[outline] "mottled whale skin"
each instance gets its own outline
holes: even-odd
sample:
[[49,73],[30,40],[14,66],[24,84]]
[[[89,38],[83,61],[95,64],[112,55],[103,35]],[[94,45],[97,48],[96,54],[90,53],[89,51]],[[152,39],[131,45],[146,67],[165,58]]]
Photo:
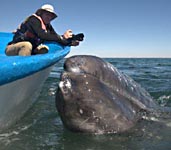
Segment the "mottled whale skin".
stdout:
[[77,55],[66,59],[64,66],[64,71],[61,75],[60,79],[59,86],[56,93],[56,105],[58,112],[65,127],[72,131],[79,132],[100,134],[109,133],[118,133],[123,132],[131,128],[135,125],[137,121],[141,119],[143,112],[151,112],[155,111],[158,106],[152,98],[147,91],[144,90],[141,86],[128,76],[121,72],[111,64],[98,57],[94,56],[84,55]]

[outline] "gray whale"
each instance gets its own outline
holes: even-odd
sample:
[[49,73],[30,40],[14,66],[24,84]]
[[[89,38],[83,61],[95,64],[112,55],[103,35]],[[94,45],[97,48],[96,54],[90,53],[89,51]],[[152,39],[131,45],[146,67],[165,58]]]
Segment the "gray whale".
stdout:
[[152,98],[149,93],[131,78],[125,74],[121,72],[115,67],[109,63],[100,58],[95,56],[83,55],[77,55],[66,59],[64,66],[64,70],[60,78],[59,86],[56,93],[56,107],[63,123],[65,127],[72,131],[78,132],[91,133],[101,134],[108,133],[118,133],[123,132],[131,128],[135,125],[138,120],[142,119],[144,112],[154,112],[160,109],[158,105]]

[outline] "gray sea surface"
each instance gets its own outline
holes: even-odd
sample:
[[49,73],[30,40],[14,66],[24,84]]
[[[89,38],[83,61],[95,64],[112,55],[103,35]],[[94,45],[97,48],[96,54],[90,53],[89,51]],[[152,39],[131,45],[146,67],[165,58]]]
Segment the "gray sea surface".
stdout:
[[[63,61],[60,61],[54,68],[51,73],[49,77],[45,82],[39,97],[35,104],[31,107],[27,113],[14,125],[9,129],[0,134],[0,150],[171,150],[171,118],[170,120],[167,113],[167,117],[163,116],[162,121],[158,120],[149,121],[143,120],[139,121],[135,127],[127,132],[120,134],[98,135],[92,135],[77,133],[73,133],[64,128],[57,111],[55,105],[55,96],[56,90],[59,80],[60,73],[63,69]],[[105,60],[111,63],[121,71],[128,75],[145,88],[159,105],[171,107],[171,59],[151,58],[106,58]]]

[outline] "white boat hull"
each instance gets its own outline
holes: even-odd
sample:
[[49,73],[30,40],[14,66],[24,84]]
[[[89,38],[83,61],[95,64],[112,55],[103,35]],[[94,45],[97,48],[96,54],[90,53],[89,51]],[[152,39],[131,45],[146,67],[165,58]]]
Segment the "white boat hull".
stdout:
[[23,116],[23,115],[30,107],[35,101],[37,98],[40,92],[42,86],[44,82],[47,78],[52,68],[52,66],[33,74],[26,77],[12,82],[1,86],[0,87],[0,132],[7,128],[13,124]]
[[52,68],[52,66],[65,57],[70,51],[71,46],[63,46],[56,42],[51,42],[46,41],[44,44],[49,47],[49,53],[22,57],[24,56],[6,56],[5,51],[6,45],[13,39],[13,34],[11,33],[0,32],[0,58],[1,62],[0,69],[0,132],[5,129],[9,127],[20,118],[23,116],[23,115],[30,107],[35,101],[45,80],[46,80]]

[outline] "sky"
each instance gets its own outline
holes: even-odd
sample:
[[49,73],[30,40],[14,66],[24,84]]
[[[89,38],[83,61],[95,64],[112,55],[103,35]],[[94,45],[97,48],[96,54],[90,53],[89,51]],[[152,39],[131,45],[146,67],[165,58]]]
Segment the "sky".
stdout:
[[67,29],[71,29],[75,35],[80,32],[84,33],[85,37],[84,41],[80,43],[80,45],[76,47],[72,47],[69,56],[76,55],[93,55],[101,57],[122,57],[126,58],[153,57],[171,58],[171,0],[6,0],[1,4],[0,23],[0,32],[10,32],[17,28],[20,23],[28,16],[32,14],[44,4],[49,4],[53,5],[58,16],[58,18],[52,21],[52,24],[58,34],[63,34]]

